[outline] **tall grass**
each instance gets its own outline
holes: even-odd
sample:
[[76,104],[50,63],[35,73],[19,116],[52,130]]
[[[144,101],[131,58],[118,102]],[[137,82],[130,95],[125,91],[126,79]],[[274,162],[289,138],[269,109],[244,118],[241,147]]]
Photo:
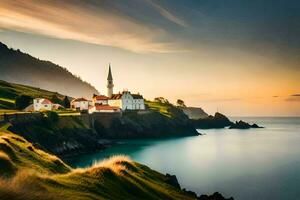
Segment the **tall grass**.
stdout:
[[86,168],[72,169],[56,156],[47,153],[42,150],[37,148],[22,137],[8,131],[4,132],[0,132],[0,200],[63,200],[67,199],[78,200],[95,199],[99,200],[106,199],[185,199],[191,199],[175,188],[165,183],[165,176],[147,167],[132,161],[129,157],[120,155],[111,157],[100,162],[94,163],[92,167]]
[[50,194],[46,189],[41,186],[39,186],[34,174],[30,174],[27,172],[23,171],[18,173],[12,179],[8,179],[0,178],[0,199],[3,200],[51,200],[60,199],[58,195]]
[[123,172],[128,169],[128,166],[133,166],[134,164],[132,160],[127,156],[121,155],[115,155],[111,157],[98,162],[94,162],[92,166],[91,167],[83,168],[78,168],[73,170],[73,173],[93,173],[97,172],[98,174],[101,170],[104,172],[108,170],[109,170],[117,175],[121,175],[121,172]]

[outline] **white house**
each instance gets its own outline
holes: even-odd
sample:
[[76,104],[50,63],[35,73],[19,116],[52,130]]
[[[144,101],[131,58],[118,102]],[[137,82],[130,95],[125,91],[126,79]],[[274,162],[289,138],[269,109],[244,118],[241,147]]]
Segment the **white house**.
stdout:
[[33,110],[36,111],[48,110],[52,110],[52,105],[53,105],[51,101],[45,98],[35,98],[33,101]]
[[143,95],[136,94],[132,94],[128,91],[123,91],[122,93],[118,94],[113,94],[111,98],[108,100],[108,104],[111,106],[115,106],[120,108],[123,110],[144,110],[145,108],[144,100],[142,96]]
[[131,94],[133,98],[132,106],[134,110],[145,110],[145,105],[143,96],[139,94]]
[[89,108],[90,101],[86,100],[88,99],[82,98],[77,98],[71,101],[71,107],[72,109],[81,110],[81,111],[84,110],[88,110]]
[[121,112],[120,108],[118,107],[111,106],[107,105],[94,105],[96,106],[91,106],[89,107],[89,111],[87,111],[91,114],[92,113],[110,113]]
[[103,95],[94,95],[93,99],[92,102],[93,100],[93,105],[108,105],[108,100],[109,98],[107,96]]

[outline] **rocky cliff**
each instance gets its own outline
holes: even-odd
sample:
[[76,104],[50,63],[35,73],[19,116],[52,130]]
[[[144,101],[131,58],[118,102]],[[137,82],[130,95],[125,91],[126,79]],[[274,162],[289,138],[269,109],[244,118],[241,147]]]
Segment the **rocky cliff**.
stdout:
[[209,116],[202,108],[198,107],[183,107],[181,108],[186,115],[191,119],[200,119],[205,118]]
[[[172,117],[165,116],[155,111],[126,112],[122,115],[102,114],[60,117],[58,121],[53,121],[48,117],[41,114],[26,114],[21,118],[17,116],[16,120],[11,119],[10,122],[12,125],[10,128],[11,131],[24,137],[38,147],[42,147],[49,152],[59,155],[68,155],[76,152],[76,154],[103,149],[112,144],[109,140],[116,139],[157,138],[168,137],[191,136],[199,135],[190,121],[182,112],[174,107],[175,110],[171,109]],[[28,116],[34,115],[34,117],[30,117]]]

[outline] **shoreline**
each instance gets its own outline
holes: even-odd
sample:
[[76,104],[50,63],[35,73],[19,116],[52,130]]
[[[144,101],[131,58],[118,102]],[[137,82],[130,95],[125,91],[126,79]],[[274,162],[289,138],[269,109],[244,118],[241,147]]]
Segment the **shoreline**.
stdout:
[[55,154],[63,160],[68,160],[72,157],[75,157],[83,155],[88,155],[92,153],[98,153],[102,151],[104,151],[112,147],[119,145],[125,141],[135,141],[144,140],[148,141],[155,140],[161,140],[178,139],[182,138],[191,137],[204,136],[204,134],[199,133],[199,135],[185,136],[174,136],[166,137],[148,138],[138,138],[120,139],[104,139],[107,143],[100,145],[105,145],[96,149],[86,149],[84,150],[82,149],[76,152],[71,153],[67,153]]

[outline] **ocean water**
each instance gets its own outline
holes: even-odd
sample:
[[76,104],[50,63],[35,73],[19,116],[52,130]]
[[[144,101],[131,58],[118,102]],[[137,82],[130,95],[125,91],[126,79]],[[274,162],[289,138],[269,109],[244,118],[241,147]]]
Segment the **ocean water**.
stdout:
[[129,155],[133,160],[147,165],[154,169],[164,173],[170,173],[176,175],[182,187],[192,190],[200,194],[206,194],[218,191],[228,197],[231,196],[238,200],[296,200],[300,199],[300,118],[231,118],[235,120],[241,119],[248,122],[255,123],[267,127],[263,129],[236,130],[224,129],[197,130],[206,135],[193,137],[159,140],[136,140],[130,141],[122,140],[120,144],[101,152],[74,157],[68,163],[75,167],[82,167],[89,166],[93,163],[112,155],[122,154]]

